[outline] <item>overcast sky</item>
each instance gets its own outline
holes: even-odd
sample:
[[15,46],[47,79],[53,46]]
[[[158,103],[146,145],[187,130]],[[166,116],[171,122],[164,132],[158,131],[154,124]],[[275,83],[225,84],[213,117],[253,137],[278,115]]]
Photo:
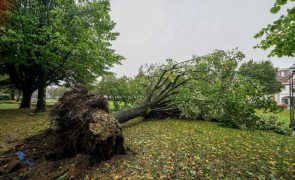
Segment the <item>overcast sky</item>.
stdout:
[[[258,49],[252,49],[259,41],[254,39],[254,35],[265,26],[277,19],[279,15],[272,15],[269,10],[274,5],[274,0],[111,0],[111,15],[113,19],[117,24],[115,30],[121,34],[113,44],[113,49],[126,58],[121,65],[115,66],[112,70],[120,76],[124,75],[131,76],[136,75],[139,67],[144,64],[149,63],[164,62],[168,57],[178,61],[188,60],[193,55],[204,55],[209,53],[216,49],[229,50],[237,47],[246,54],[246,60],[253,59],[257,61],[267,58],[268,52]],[[295,58],[270,58],[275,66],[282,68],[290,67],[295,62]]]

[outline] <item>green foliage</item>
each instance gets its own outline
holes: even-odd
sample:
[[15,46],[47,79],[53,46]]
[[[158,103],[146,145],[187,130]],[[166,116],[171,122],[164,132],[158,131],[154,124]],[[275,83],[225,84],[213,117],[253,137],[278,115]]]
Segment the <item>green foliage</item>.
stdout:
[[46,92],[47,92],[51,99],[57,99],[63,95],[63,93],[69,90],[70,90],[70,89],[64,86],[59,86],[61,87],[51,87],[47,88]]
[[[256,47],[256,48],[260,48],[264,50],[271,48],[273,48],[269,56],[279,56],[277,57],[287,56],[294,57],[295,53],[295,35],[294,31],[295,27],[295,8],[293,5],[293,7],[287,10],[287,14],[282,16],[272,24],[267,25],[267,27],[263,28],[260,32],[255,35],[255,38],[263,38],[263,40]],[[276,13],[280,11],[281,7],[289,2],[294,2],[294,0],[276,0],[276,2],[274,6],[271,10],[272,13]]]
[[89,0],[84,0],[80,1],[70,0],[58,1],[60,0],[48,1],[31,0],[33,1],[21,0],[16,2],[15,7],[8,15],[7,21],[4,25],[0,27],[0,43],[1,63],[23,65],[34,69],[36,72],[43,71],[47,72],[47,85],[53,83],[57,83],[61,81],[71,82],[88,83],[92,81],[97,77],[105,73],[105,71],[115,63],[117,63],[123,58],[110,49],[111,41],[115,40],[119,33],[111,32],[115,24],[111,19],[109,14],[110,8],[110,4],[108,0],[95,1]]
[[217,50],[211,54],[197,58],[197,66],[191,67],[195,70],[189,75],[194,77],[194,81],[191,81],[179,91],[174,98],[174,103],[177,104],[182,113],[185,118],[196,119],[202,118],[208,120],[217,120],[230,127],[243,128],[254,128],[259,117],[255,113],[257,109],[261,109],[276,110],[276,103],[272,100],[272,96],[267,93],[259,81],[250,77],[242,76],[237,70],[239,63],[243,60],[244,56],[241,52],[233,51],[228,52]]
[[276,75],[276,69],[272,64],[270,61],[264,61],[256,62],[252,60],[242,64],[239,69],[239,73],[244,76],[247,77],[257,80],[262,85],[264,90],[269,94],[274,94],[280,92],[283,86],[281,82],[277,80]]
[[270,116],[274,116],[278,117],[279,121],[284,123],[286,127],[288,127],[290,122],[290,113],[289,109],[283,109],[279,112],[266,112],[262,110],[257,110],[256,113],[258,116],[265,116],[269,117]]
[[16,89],[14,85],[11,81],[9,77],[5,72],[5,68],[0,62],[0,92],[9,93],[12,91],[15,91]]
[[139,75],[133,78],[129,78],[125,76],[118,78],[113,74],[110,74],[103,77],[102,80],[97,83],[94,88],[95,93],[99,95],[108,97],[109,100],[111,100],[114,106],[114,110],[118,110],[122,108],[126,108],[131,107],[138,104],[143,101],[144,95],[145,90],[144,89],[145,84],[144,81],[145,80],[143,76]]
[[274,116],[260,115],[259,120],[256,121],[256,125],[257,129],[268,131],[272,131],[277,133],[280,134],[289,135],[290,133],[290,128],[288,128],[284,122],[279,120],[278,116]]

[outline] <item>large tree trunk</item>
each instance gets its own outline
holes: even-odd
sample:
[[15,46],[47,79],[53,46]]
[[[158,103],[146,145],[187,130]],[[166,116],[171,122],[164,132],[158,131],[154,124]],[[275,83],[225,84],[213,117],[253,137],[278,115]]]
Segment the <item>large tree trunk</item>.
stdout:
[[18,90],[18,92],[16,102],[19,102],[20,100],[21,95],[21,91]]
[[46,110],[46,88],[41,88],[39,89],[38,90],[38,96],[35,112],[45,112]]
[[164,104],[154,103],[156,104],[145,104],[138,106],[137,107],[119,111],[113,113],[114,117],[115,116],[119,123],[124,123],[137,117],[142,116],[147,119],[154,118],[163,119],[169,117],[174,118],[178,118],[180,115],[180,110],[175,106],[171,106]]
[[31,98],[31,97],[33,93],[37,88],[36,87],[36,80],[37,76],[36,74],[35,67],[33,67],[24,65],[8,64],[10,63],[6,64],[5,65],[6,70],[9,75],[12,84],[13,83],[15,87],[15,88],[22,92],[22,97],[21,101],[20,108],[30,108]]
[[11,90],[11,100],[15,100],[15,90]]
[[22,96],[21,103],[19,108],[30,108],[31,101],[31,97],[33,93],[32,91],[26,90],[22,90]]
[[145,114],[150,107],[150,105],[148,104],[143,104],[145,105],[141,105],[134,108],[118,111],[113,113],[115,117],[118,121],[120,123],[124,123],[139,116],[141,116],[145,115]]
[[46,72],[44,71],[42,71],[39,76],[38,79],[38,96],[37,103],[36,107],[35,112],[45,112],[46,110]]

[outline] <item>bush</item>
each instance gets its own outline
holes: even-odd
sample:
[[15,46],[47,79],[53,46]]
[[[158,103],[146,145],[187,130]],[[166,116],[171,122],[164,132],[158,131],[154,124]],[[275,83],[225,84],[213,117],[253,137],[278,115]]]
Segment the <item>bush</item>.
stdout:
[[260,115],[259,119],[256,122],[256,128],[260,130],[271,131],[272,131],[279,134],[288,135],[290,133],[290,129],[289,128],[285,126],[285,123],[279,120],[278,117],[273,115],[269,116],[264,115]]

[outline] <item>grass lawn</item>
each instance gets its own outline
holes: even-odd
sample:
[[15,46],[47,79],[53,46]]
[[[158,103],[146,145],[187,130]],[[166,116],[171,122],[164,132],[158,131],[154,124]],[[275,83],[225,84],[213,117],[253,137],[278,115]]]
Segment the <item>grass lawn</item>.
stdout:
[[[217,124],[200,121],[192,121],[173,119],[163,120],[143,121],[136,119],[122,126],[127,146],[134,152],[124,156],[118,156],[97,166],[94,166],[88,170],[88,179],[92,178],[97,179],[117,179],[127,177],[134,179],[146,179],[150,178],[159,179],[181,179],[212,178],[224,177],[232,179],[238,178],[271,179],[276,178],[295,179],[295,138],[261,131],[245,131],[221,127]],[[23,111],[17,110],[0,110],[0,125],[1,129],[0,138],[1,146],[7,147],[11,145],[10,139],[21,139],[37,133],[49,126],[47,114],[30,115],[28,110]]]
[[[15,109],[19,108],[20,102],[16,102],[15,100],[0,100],[0,109]],[[51,107],[57,102],[51,99],[47,99],[49,100],[46,100],[46,103],[47,107]],[[36,105],[36,103],[34,102],[33,103],[32,101],[31,106],[33,109]]]
[[23,139],[29,136],[36,134],[41,131],[49,127],[49,122],[47,117],[47,113],[42,113],[36,114],[34,115],[30,114],[33,110],[26,109],[22,110],[18,109],[0,109],[0,152],[2,152],[13,146],[18,140]]
[[19,107],[19,103],[15,101],[9,100],[0,100],[0,109],[15,109]]

